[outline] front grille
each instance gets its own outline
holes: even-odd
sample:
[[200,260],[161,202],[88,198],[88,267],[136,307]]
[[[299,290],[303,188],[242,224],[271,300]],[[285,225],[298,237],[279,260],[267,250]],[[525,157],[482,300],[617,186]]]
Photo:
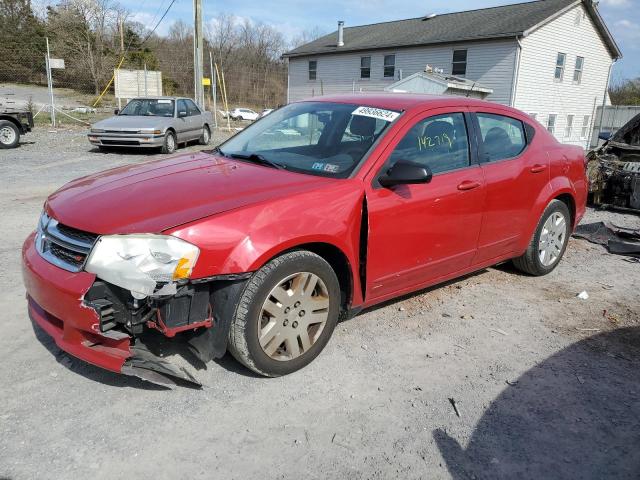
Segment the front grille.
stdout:
[[99,235],[79,230],[61,224],[56,220],[43,213],[38,226],[38,230],[36,240],[36,248],[43,258],[53,264],[68,271],[75,272],[80,271],[84,265],[86,259]]

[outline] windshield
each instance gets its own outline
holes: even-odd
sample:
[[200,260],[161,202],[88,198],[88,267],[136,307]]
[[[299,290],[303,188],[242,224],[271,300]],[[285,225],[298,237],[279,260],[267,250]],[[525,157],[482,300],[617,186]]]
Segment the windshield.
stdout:
[[134,99],[129,102],[119,114],[119,115],[132,116],[150,116],[173,117],[174,113],[174,101],[169,99]]
[[271,113],[233,137],[221,146],[219,152],[223,155],[253,161],[276,167],[315,175],[339,178],[347,178],[374,143],[398,116],[399,112],[357,105],[321,102],[302,102],[288,105]]

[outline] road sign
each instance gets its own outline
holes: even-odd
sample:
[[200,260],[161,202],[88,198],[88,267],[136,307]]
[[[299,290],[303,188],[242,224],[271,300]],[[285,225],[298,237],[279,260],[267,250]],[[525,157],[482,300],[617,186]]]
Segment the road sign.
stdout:
[[65,64],[64,59],[58,59],[50,58],[49,61],[49,65],[51,69],[65,69]]

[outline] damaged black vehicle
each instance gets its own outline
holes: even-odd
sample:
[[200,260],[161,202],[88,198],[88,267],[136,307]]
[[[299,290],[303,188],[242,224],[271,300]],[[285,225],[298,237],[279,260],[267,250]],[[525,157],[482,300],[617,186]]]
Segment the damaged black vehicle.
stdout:
[[612,208],[627,211],[640,211],[640,114],[634,117],[601,146],[589,152],[587,158],[587,173],[589,181],[590,200],[593,205],[605,208]]

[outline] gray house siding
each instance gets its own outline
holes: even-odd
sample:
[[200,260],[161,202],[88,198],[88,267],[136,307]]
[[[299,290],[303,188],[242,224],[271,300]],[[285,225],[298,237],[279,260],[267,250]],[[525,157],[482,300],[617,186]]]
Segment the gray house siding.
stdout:
[[[392,49],[317,55],[289,58],[289,101],[295,101],[320,95],[372,91],[380,91],[399,79],[424,70],[427,64],[444,70],[446,74],[451,74],[453,49],[467,49],[467,70],[466,77],[490,88],[495,91],[486,99],[505,104],[510,104],[516,58],[517,44],[515,39],[479,42],[470,42],[422,47],[408,47]],[[383,72],[384,55],[396,54],[396,77],[384,79]],[[361,56],[371,56],[371,79],[360,79],[360,60]],[[310,60],[317,61],[317,73],[316,80],[308,80],[308,64]]]

